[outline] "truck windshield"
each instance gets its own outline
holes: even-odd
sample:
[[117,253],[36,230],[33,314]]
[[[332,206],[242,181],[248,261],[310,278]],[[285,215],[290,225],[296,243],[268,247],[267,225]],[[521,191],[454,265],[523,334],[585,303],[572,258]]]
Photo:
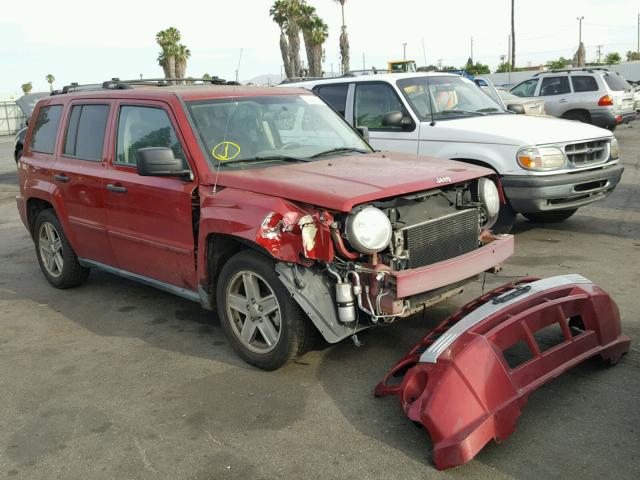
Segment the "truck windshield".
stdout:
[[398,80],[398,85],[416,114],[423,121],[431,120],[432,108],[434,118],[444,118],[506,113],[504,109],[490,97],[483,92],[475,83],[463,77],[453,76],[423,76]]
[[271,95],[258,97],[237,97],[188,102],[188,107],[202,144],[215,165],[244,166],[275,164],[294,161],[310,161],[338,156],[367,153],[372,151],[366,142],[338,115],[319,98],[313,95]]

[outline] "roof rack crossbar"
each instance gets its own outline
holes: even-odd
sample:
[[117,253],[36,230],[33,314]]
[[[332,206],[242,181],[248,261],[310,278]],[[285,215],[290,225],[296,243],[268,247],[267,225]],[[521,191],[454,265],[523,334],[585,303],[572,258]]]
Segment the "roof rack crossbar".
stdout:
[[111,89],[130,89],[136,86],[156,86],[161,87],[184,83],[191,84],[197,82],[202,82],[203,84],[220,85],[240,85],[234,81],[228,81],[215,76],[210,78],[158,78],[123,80],[116,78],[99,83],[93,84],[80,84],[74,82],[59,89],[52,91],[50,95],[56,95],[69,93],[77,91],[85,91]]

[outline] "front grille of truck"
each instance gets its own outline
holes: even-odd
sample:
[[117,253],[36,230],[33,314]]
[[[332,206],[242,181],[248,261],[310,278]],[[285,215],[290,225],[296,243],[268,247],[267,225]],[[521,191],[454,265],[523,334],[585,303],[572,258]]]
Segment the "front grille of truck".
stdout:
[[404,230],[407,249],[409,253],[409,268],[417,268],[453,258],[472,251],[478,248],[479,226],[479,209],[471,208],[458,211],[454,213],[419,224],[407,227]]
[[582,166],[604,162],[608,159],[609,151],[608,140],[597,140],[595,141],[591,141],[565,145],[565,152],[569,160],[576,166]]

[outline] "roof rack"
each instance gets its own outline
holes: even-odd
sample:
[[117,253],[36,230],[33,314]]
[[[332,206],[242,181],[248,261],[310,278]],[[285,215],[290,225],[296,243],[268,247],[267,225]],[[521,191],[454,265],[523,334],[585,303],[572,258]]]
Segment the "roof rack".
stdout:
[[102,90],[109,89],[113,90],[122,89],[130,89],[136,86],[154,86],[161,87],[182,84],[193,84],[200,81],[202,84],[219,85],[239,85],[239,83],[234,81],[227,81],[216,76],[209,78],[158,78],[144,79],[122,80],[116,78],[97,84],[79,84],[75,82],[65,86],[61,89],[52,91],[50,95],[57,95],[80,91]]
[[605,71],[610,72],[610,69],[605,67],[599,67],[596,66],[592,67],[582,67],[559,69],[554,69],[537,73],[533,75],[535,77],[546,74],[551,73],[562,73],[583,72],[594,73],[597,71]]

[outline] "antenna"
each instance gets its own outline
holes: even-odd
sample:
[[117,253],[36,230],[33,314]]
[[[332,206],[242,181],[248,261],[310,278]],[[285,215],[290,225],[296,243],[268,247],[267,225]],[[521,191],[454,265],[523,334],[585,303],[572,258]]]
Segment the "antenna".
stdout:
[[237,68],[235,71],[235,79],[236,83],[239,83],[239,71],[241,63],[243,51],[243,48],[241,48],[240,51],[238,63]]

